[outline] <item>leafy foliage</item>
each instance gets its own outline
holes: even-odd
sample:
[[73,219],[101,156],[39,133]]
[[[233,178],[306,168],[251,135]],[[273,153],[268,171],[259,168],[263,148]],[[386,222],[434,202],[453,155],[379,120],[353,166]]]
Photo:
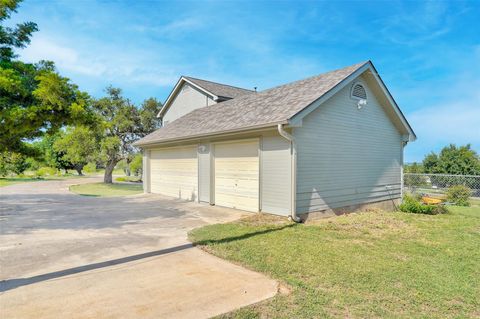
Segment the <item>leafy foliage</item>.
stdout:
[[400,204],[399,209],[400,211],[409,213],[433,215],[442,214],[448,213],[448,209],[442,205],[426,205],[420,202],[418,198],[417,198],[408,194],[404,196],[402,204]]
[[424,171],[422,164],[416,163],[418,162],[416,162],[409,164],[405,164],[404,167],[404,173],[423,173]]
[[95,173],[96,171],[96,163],[92,162],[88,163],[88,164],[83,167],[85,168],[83,168],[86,173]]
[[65,133],[63,131],[59,131],[53,134],[47,134],[43,136],[40,140],[33,143],[31,147],[33,149],[34,155],[38,160],[41,163],[45,166],[65,170],[74,169],[74,165],[70,162],[64,158],[64,152],[62,151],[55,150],[54,145],[57,140],[62,138]]
[[[39,31],[36,24],[32,22],[24,22],[16,25],[14,29],[0,24],[0,56],[1,60],[9,60],[15,57],[14,50],[16,48],[23,48],[30,43],[30,38],[33,32]],[[21,0],[2,0],[0,3],[0,23],[10,18],[12,13],[15,13]]]
[[132,173],[136,176],[142,176],[143,158],[142,154],[141,153],[137,153],[134,158],[130,164],[130,169]]
[[14,59],[14,48],[22,48],[30,42],[30,35],[38,29],[35,24],[30,22],[19,24],[14,29],[4,26],[3,22],[17,9],[19,1],[13,0],[3,0],[0,5],[0,69],[0,152],[6,151],[29,154],[31,151],[25,141],[31,140],[55,132],[64,125],[70,125],[78,123],[89,123],[93,120],[90,110],[90,98],[86,93],[79,91],[78,87],[67,78],[60,76],[56,71],[53,62],[41,61],[35,64],[25,63]]
[[435,154],[433,152],[426,156],[423,162],[424,171],[425,173],[470,175],[480,175],[480,159],[477,153],[473,150],[471,148],[470,144],[458,147],[454,144],[450,144],[442,149],[439,155]]
[[54,168],[45,166],[40,168],[35,171],[35,176],[38,178],[46,176],[52,176],[57,174],[57,170]]
[[123,97],[121,89],[110,87],[106,88],[107,96],[96,101],[93,106],[98,119],[102,136],[100,147],[101,151],[101,155],[106,164],[104,183],[112,183],[112,173],[117,163],[123,159],[128,163],[132,161],[136,150],[133,146],[133,142],[155,130],[160,125],[156,116],[162,104],[153,99],[149,99],[145,101],[140,109],[136,108],[128,99]]
[[448,209],[442,205],[431,205],[423,204],[416,196],[405,195],[402,203],[399,207],[400,211],[411,213],[420,214],[435,215],[448,213]]
[[98,150],[98,144],[96,135],[92,130],[84,126],[79,126],[75,127],[68,127],[66,133],[54,142],[54,150],[62,154],[62,159],[72,164],[79,174],[81,176],[83,167],[89,162],[93,161],[97,158]]
[[26,156],[22,154],[17,153],[13,152],[2,152],[0,155],[0,176],[5,176],[12,173],[19,175],[23,173],[29,166]]
[[469,206],[469,198],[471,195],[471,189],[466,186],[462,185],[456,185],[451,187],[447,190],[446,195],[447,201],[459,206]]

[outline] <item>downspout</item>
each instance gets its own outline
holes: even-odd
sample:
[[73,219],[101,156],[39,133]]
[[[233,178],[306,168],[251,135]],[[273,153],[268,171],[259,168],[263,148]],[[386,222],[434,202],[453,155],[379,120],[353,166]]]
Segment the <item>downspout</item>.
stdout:
[[297,155],[296,148],[296,144],[294,139],[292,135],[285,131],[282,124],[278,124],[277,128],[280,135],[286,139],[291,143],[292,154],[291,167],[291,178],[292,176],[291,185],[291,214],[288,218],[298,223],[302,220],[297,216],[296,211],[296,159]]

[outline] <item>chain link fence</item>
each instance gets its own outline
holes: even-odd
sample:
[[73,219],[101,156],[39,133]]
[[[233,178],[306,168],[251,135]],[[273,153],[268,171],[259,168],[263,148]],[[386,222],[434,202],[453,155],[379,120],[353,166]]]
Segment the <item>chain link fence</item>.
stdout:
[[471,189],[471,196],[475,198],[480,198],[480,175],[460,175],[438,174],[408,173],[404,173],[404,190],[411,193],[417,193],[441,196],[451,187],[457,185],[464,185]]

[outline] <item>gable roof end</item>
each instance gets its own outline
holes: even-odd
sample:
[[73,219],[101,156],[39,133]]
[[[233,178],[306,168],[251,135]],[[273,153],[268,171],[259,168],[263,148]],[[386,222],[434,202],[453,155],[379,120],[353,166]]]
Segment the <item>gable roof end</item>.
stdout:
[[371,61],[367,61],[348,76],[341,80],[337,85],[300,111],[291,118],[288,121],[291,126],[298,126],[302,119],[318,107],[324,102],[346,86],[363,73],[367,72],[374,77],[375,81],[378,85],[385,96],[388,102],[393,109],[405,132],[408,132],[408,141],[413,141],[417,138],[415,133],[406,119],[404,115],[375,68]]
[[195,78],[186,76],[184,78],[194,83],[215,95],[219,98],[232,99],[245,94],[253,93],[254,91],[233,86],[200,79]]
[[182,75],[167,98],[161,110],[157,115],[158,118],[164,115],[170,106],[173,101],[173,99],[178,93],[185,82],[191,85],[201,91],[207,96],[211,98],[216,101],[222,101],[235,98],[244,94],[252,93],[253,91],[224,84],[208,81]]

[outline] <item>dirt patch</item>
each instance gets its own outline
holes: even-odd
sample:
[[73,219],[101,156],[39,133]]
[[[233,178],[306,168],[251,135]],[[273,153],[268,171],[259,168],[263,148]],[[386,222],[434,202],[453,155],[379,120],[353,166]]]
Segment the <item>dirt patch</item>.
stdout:
[[238,223],[241,224],[249,226],[254,226],[275,225],[285,225],[293,223],[291,222],[285,217],[263,213],[258,213],[241,219]]
[[411,234],[415,232],[416,228],[395,216],[396,213],[377,211],[354,213],[310,222],[309,225],[315,227],[319,227],[328,230],[332,230],[346,232],[350,234],[361,234],[370,235],[376,237],[381,237],[387,234],[397,234],[404,233]]

